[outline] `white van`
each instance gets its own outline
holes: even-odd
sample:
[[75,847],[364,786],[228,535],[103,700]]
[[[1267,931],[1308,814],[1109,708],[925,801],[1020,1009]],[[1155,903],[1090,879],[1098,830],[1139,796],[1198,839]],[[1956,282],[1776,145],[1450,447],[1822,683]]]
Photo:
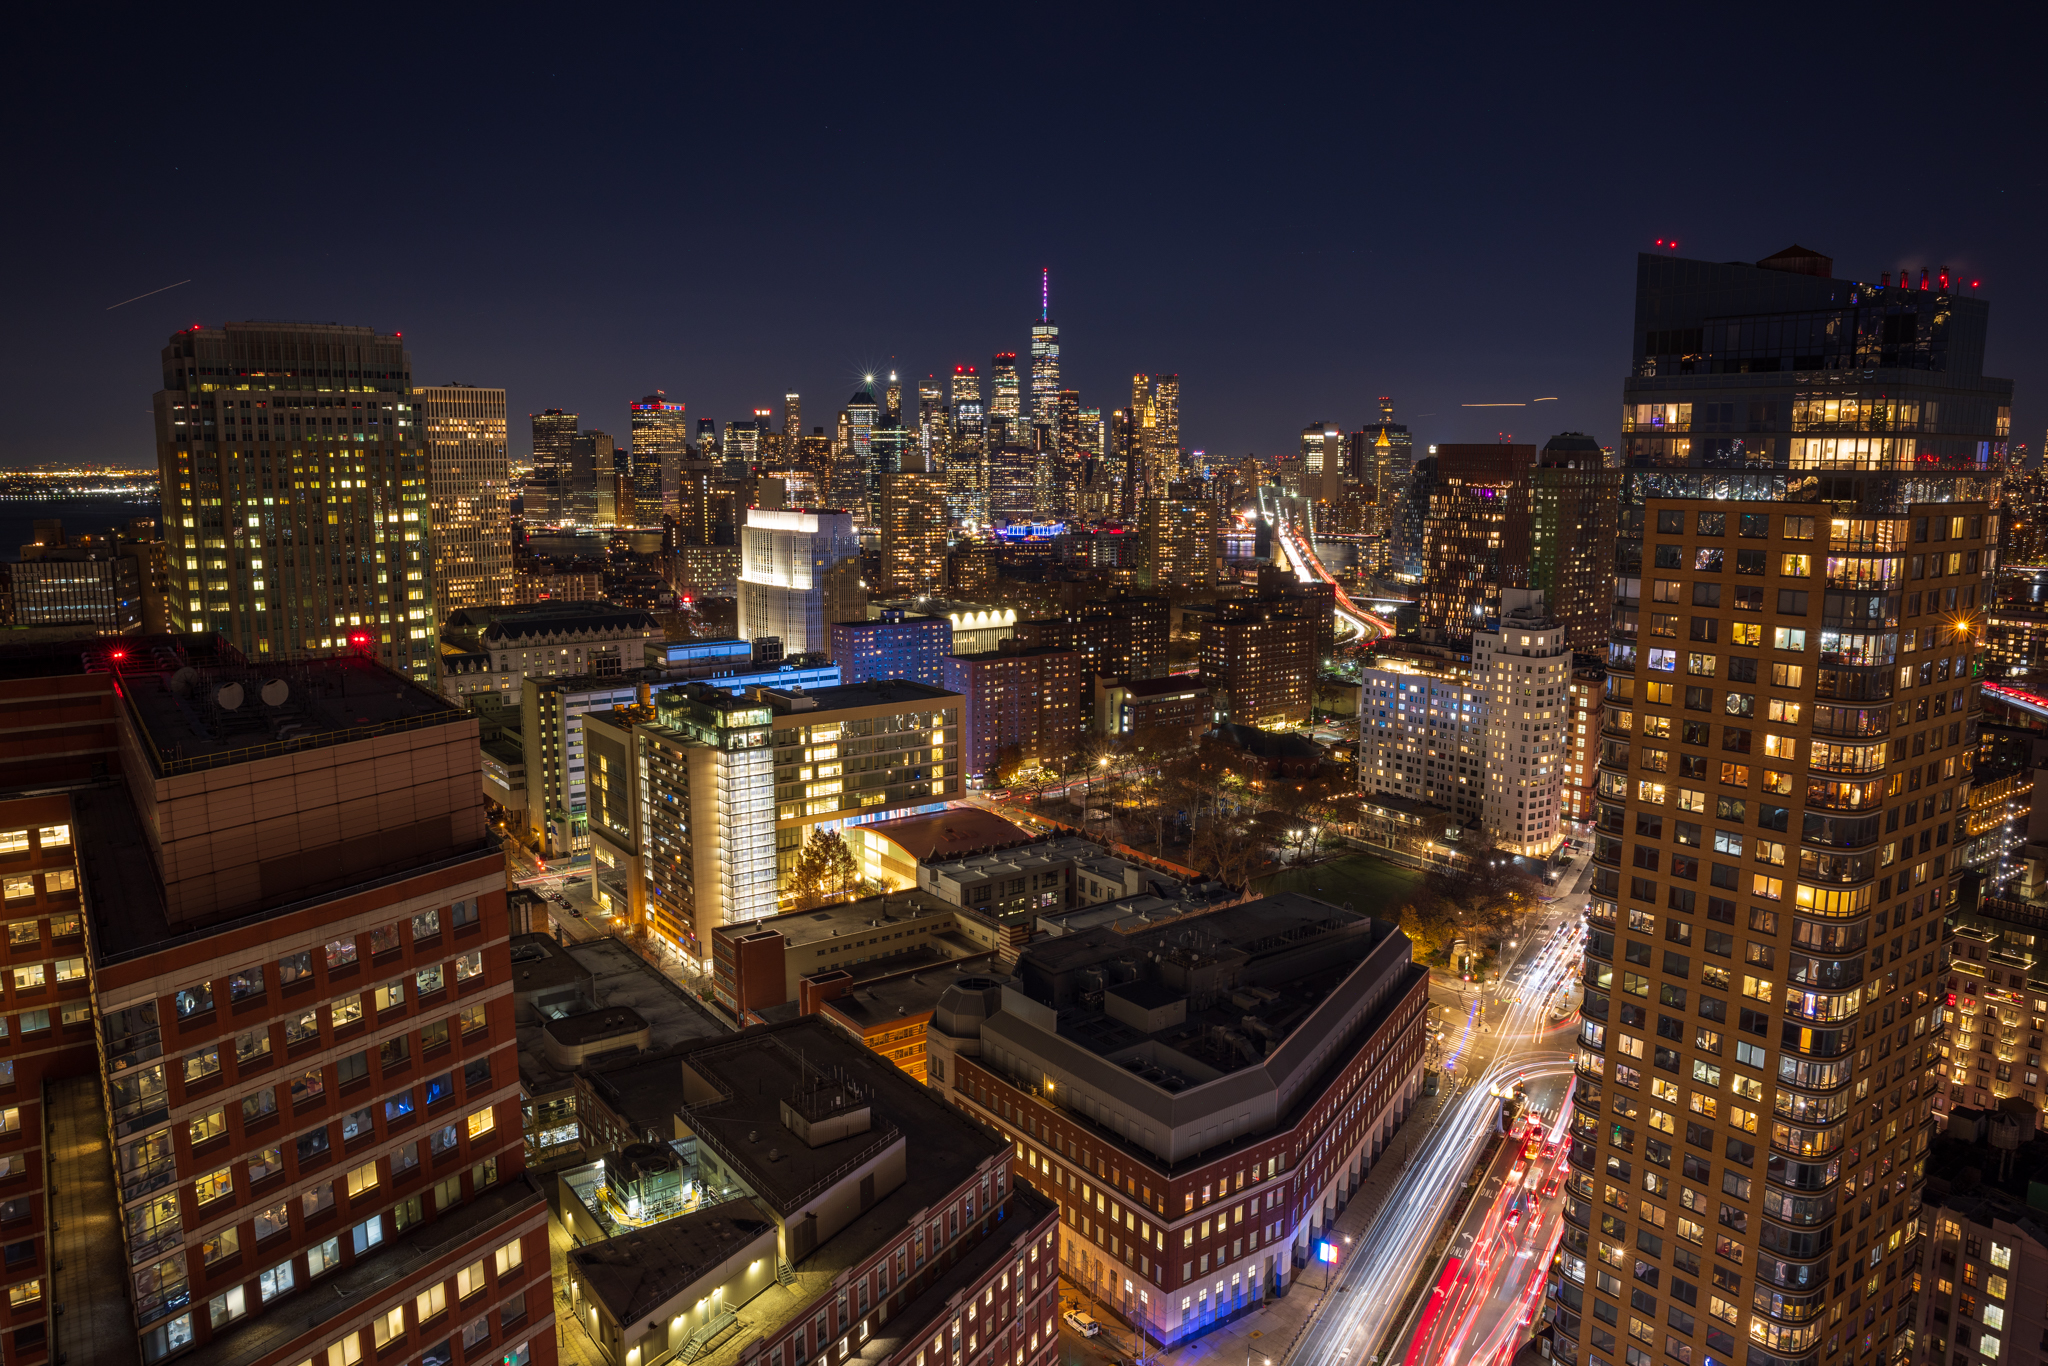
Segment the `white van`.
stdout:
[[1083,1312],[1070,1310],[1063,1313],[1062,1318],[1068,1328],[1084,1337],[1093,1338],[1101,1332],[1100,1324],[1089,1315]]

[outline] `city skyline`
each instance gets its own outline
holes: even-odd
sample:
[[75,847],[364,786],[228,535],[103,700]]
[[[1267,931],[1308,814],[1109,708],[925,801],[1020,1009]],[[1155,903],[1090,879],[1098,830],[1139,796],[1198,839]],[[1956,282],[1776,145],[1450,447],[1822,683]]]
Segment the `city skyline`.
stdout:
[[[899,37],[762,32],[742,18],[693,18],[686,42],[774,55],[792,93],[765,106],[738,93],[743,68],[717,63],[674,92],[638,86],[627,107],[573,98],[628,48],[685,37],[682,30],[551,30],[545,62],[514,38],[447,32],[475,72],[520,69],[533,84],[415,87],[379,70],[359,77],[370,114],[352,140],[401,147],[391,184],[431,185],[442,147],[462,147],[464,175],[521,196],[521,214],[480,213],[452,194],[396,212],[309,213],[298,186],[327,180],[326,157],[277,120],[239,131],[234,161],[269,187],[230,192],[233,222],[167,206],[213,199],[214,152],[156,155],[141,137],[166,100],[190,99],[159,59],[190,40],[141,22],[119,53],[55,38],[44,49],[96,53],[95,99],[79,108],[60,62],[28,76],[18,176],[24,200],[65,207],[9,224],[15,258],[35,263],[15,288],[4,371],[14,410],[0,465],[148,459],[147,405],[105,395],[151,391],[142,355],[176,327],[263,318],[326,319],[404,333],[420,359],[419,382],[504,387],[513,414],[562,406],[623,437],[626,403],[658,386],[722,424],[793,389],[816,396],[811,425],[825,425],[860,373],[896,368],[910,382],[1027,346],[1043,268],[1059,296],[1062,383],[1108,413],[1131,372],[1181,374],[1189,445],[1232,456],[1282,451],[1305,421],[1367,422],[1378,394],[1395,394],[1421,445],[1584,431],[1611,445],[1619,434],[1613,387],[1630,359],[1612,320],[1629,308],[1633,252],[1674,236],[1695,259],[1757,259],[1794,241],[1831,255],[1852,278],[1945,265],[2002,302],[1988,364],[2019,382],[2016,438],[2037,445],[2048,411],[2034,399],[2048,347],[2021,324],[2046,304],[2027,226],[2041,218],[2043,187],[2008,168],[2040,121],[2008,47],[1965,27],[1948,38],[1989,68],[1974,108],[1986,136],[1957,141],[1915,124],[1886,131],[1886,164],[1940,166],[1945,182],[1982,191],[1916,199],[1877,221],[1794,161],[1755,157],[1784,127],[1759,104],[1724,114],[1719,136],[1687,145],[1683,174],[1646,174],[1673,157],[1659,124],[1538,97],[1523,76],[1608,84],[1603,108],[1654,107],[1665,91],[1640,53],[1678,42],[1703,66],[1738,60],[1765,85],[1798,80],[1798,42],[1767,53],[1655,14],[1613,30],[1504,23],[1459,36],[1456,57],[1425,19],[1315,29],[1313,47],[1372,50],[1376,98],[1364,104],[1295,74],[1305,35],[1280,25],[1225,43],[1198,25],[1162,35],[1134,17],[1100,16],[1064,42],[952,24]],[[1061,89],[1031,137],[1107,187],[1142,140],[1150,204],[1187,207],[1134,220],[1101,194],[1061,196],[1036,213],[845,213],[830,205],[845,160],[891,165],[943,128],[972,126],[990,89]],[[240,71],[249,95],[289,97],[290,80],[262,53],[293,36],[289,24],[194,58]],[[853,116],[825,97],[827,74],[879,62],[921,74],[880,88]],[[1102,61],[1127,45],[1156,53],[1139,80],[1103,79]],[[739,193],[771,167],[785,194]],[[944,55],[980,35],[987,41],[974,61]],[[1557,395],[1533,409],[1462,408]],[[1307,193],[1316,213],[1271,212]],[[430,48],[445,36],[426,22],[415,37]],[[565,193],[513,192],[547,180]]]

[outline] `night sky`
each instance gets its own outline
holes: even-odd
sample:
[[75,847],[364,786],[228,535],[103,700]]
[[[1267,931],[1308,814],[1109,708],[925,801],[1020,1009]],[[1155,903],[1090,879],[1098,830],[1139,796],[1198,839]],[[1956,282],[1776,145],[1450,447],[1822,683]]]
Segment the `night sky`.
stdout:
[[[1635,6],[1577,18],[1565,7],[1411,7],[1425,19],[1319,24],[1261,8],[798,8],[673,6],[630,22],[584,23],[607,7],[470,8],[412,23],[427,7],[313,6],[334,23],[174,7],[130,8],[18,30],[9,92],[4,466],[88,460],[153,465],[149,412],[160,346],[176,328],[259,317],[338,321],[405,333],[417,382],[505,386],[515,454],[528,449],[525,413],[560,406],[625,439],[628,401],[657,387],[721,424],[800,390],[807,424],[828,426],[865,371],[900,370],[913,409],[917,377],[1027,347],[1041,267],[1050,267],[1066,384],[1105,412],[1125,401],[1132,371],[1180,373],[1185,444],[1225,454],[1291,452],[1305,422],[1363,423],[1388,393],[1420,443],[1581,431],[1615,441],[1637,252],[1674,236],[1687,257],[1754,260],[1795,242],[1834,256],[1838,276],[1945,265],[1992,301],[1989,371],[2017,382],[2014,438],[2037,451],[2048,418],[2043,93],[2016,15],[1960,6],[1900,12]],[[1550,395],[1561,401],[1521,409],[1461,407]],[[192,283],[109,311],[108,305],[188,277]]]

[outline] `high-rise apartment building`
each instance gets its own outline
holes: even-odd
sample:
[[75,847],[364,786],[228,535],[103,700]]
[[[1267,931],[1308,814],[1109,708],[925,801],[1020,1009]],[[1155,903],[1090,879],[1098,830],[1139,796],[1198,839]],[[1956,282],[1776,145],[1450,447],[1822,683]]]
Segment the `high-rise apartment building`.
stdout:
[[1152,406],[1152,422],[1149,436],[1156,492],[1163,495],[1173,482],[1181,478],[1185,467],[1181,438],[1179,403],[1179,380],[1177,374],[1166,374],[1156,377]]
[[1575,849],[1584,845],[1597,812],[1600,736],[1603,728],[1607,678],[1603,655],[1575,655],[1569,689],[1568,723],[1561,802],[1567,840]]
[[860,542],[850,513],[837,510],[776,510],[752,508],[741,531],[742,562],[738,609],[738,633],[743,640],[778,637],[786,654],[828,650],[830,623],[866,617],[866,591],[860,577]]
[[1547,614],[1565,627],[1571,650],[1598,654],[1610,634],[1614,569],[1612,550],[1617,533],[1622,471],[1607,469],[1599,443],[1579,433],[1566,433],[1553,437],[1542,450],[1529,477],[1530,544],[1526,586],[1543,592]]
[[1031,358],[1031,425],[1043,435],[1036,444],[1051,447],[1057,443],[1058,423],[1055,405],[1059,390],[1059,330],[1049,314],[1049,271],[1042,272],[1041,317],[1031,328],[1030,354]]
[[962,696],[965,772],[990,775],[1007,754],[1057,763],[1077,751],[1087,723],[1092,684],[1084,656],[1075,651],[1046,648],[1007,649],[948,657],[942,661],[943,687]]
[[436,614],[432,601],[427,457],[415,412],[409,356],[397,335],[338,325],[230,323],[219,329],[194,328],[174,334],[161,352],[164,387],[154,401],[166,555],[167,618],[174,632],[219,633],[250,659],[302,658],[344,652],[367,655],[418,681],[431,675]]
[[[673,508],[678,492],[678,471],[690,458],[688,421],[683,403],[667,401],[664,390],[657,390],[630,405],[630,451],[635,483],[637,524],[657,525],[661,515]],[[649,489],[655,494],[650,506]]]
[[923,454],[913,451],[903,456],[904,468],[883,475],[880,500],[882,592],[931,595],[943,587],[947,537],[946,488],[944,475],[927,469]]
[[1220,551],[1216,521],[1217,505],[1206,501],[1162,496],[1145,498],[1140,506],[1138,583],[1141,587],[1161,589],[1177,586],[1205,586],[1215,582]]
[[[410,1354],[447,1360],[458,1337],[477,1355],[554,1360],[544,1198],[524,1176],[503,857],[489,831],[476,778],[478,729],[472,715],[365,658],[317,659],[278,673],[209,654],[215,638],[182,636],[93,661],[94,672],[16,679],[33,746],[36,702],[67,697],[52,740],[76,753],[84,702],[105,698],[104,775],[72,787],[61,763],[38,765],[39,798],[0,803],[0,839],[35,890],[10,896],[14,981],[43,980],[41,1003],[14,1019],[13,1086],[33,1086],[40,1181],[89,1208],[103,1199],[112,1217],[49,1222],[46,1254],[27,1233],[45,1201],[9,1212],[17,1227],[9,1360],[47,1350],[19,1327],[39,1303],[95,1320],[68,1342],[71,1357],[96,1340],[101,1359],[235,1361],[261,1366]],[[124,1317],[137,1335],[124,1353],[100,1339]]]
[[942,661],[952,653],[952,624],[945,615],[914,615],[900,608],[882,608],[878,618],[832,624],[830,658],[841,668],[844,681],[849,684],[900,678],[936,686],[943,684]]
[[1554,1357],[1618,1360],[1627,1335],[1670,1356],[1760,1363],[1873,1360],[1906,1352],[1924,1283],[1922,1186],[1947,996],[1936,966],[1938,920],[1954,898],[1957,824],[1967,804],[1982,613],[1996,538],[1989,505],[2003,456],[2011,384],[1982,375],[1988,304],[1948,287],[1834,278],[1828,259],[1795,247],[1752,266],[1640,256],[1631,373],[1623,388],[1623,458],[1628,471],[1607,708],[1561,1274],[1551,1312]]
[[1497,611],[1503,586],[1526,586],[1530,554],[1529,475],[1537,452],[1533,445],[1443,445],[1436,448],[1437,470],[1425,526],[1425,569],[1419,597],[1419,623],[1423,640],[1451,643],[1465,641]]
[[1362,673],[1359,779],[1362,791],[1398,796],[1440,807],[1463,826],[1476,827],[1482,820],[1486,747],[1483,689],[1473,675],[1469,655],[1397,641],[1382,648]]
[[1426,569],[1426,534],[1428,510],[1436,489],[1438,466],[1434,448],[1430,447],[1431,453],[1416,461],[1409,473],[1406,491],[1386,512],[1391,524],[1389,562],[1392,572],[1414,578],[1422,577]]
[[793,457],[798,453],[798,443],[804,434],[802,419],[800,394],[794,390],[785,393],[783,432],[787,453]]
[[1163,594],[1117,596],[1078,602],[1051,617],[1018,621],[1014,628],[1017,644],[1075,650],[1084,654],[1091,674],[1120,680],[1161,678],[1167,674],[1170,615],[1169,598]]
[[[2018,1113],[2027,1123],[2022,1141],[2048,1126],[2048,1105],[2044,1105],[2040,1040],[2048,1023],[2048,954],[2043,953],[2039,935],[2048,923],[2039,902],[1982,895],[1966,895],[1947,915],[1937,963],[1946,980],[1935,985],[1952,999],[1937,1072],[1935,1115],[1945,1125],[1955,1111],[1969,1109]],[[1916,937],[1915,950],[1935,943],[1935,926],[1929,923]]]
[[1571,651],[1565,627],[1549,615],[1541,592],[1522,588],[1503,589],[1500,615],[1473,634],[1473,677],[1481,692],[1486,748],[1482,827],[1489,841],[1508,852],[1535,857],[1548,855],[1561,840],[1560,799],[1568,724]]
[[439,627],[456,609],[511,605],[514,596],[510,508],[511,490],[504,389],[451,385],[413,390],[427,458],[429,505],[432,516],[432,567],[430,583],[407,582],[408,601],[425,601],[430,591]]
[[[1319,660],[1318,644],[1321,634],[1328,629],[1327,604],[1316,598],[1272,595],[1220,603],[1218,614],[1205,622],[1198,656],[1202,675],[1218,689],[1218,709],[1235,723],[1249,725],[1306,721],[1310,715]],[[1324,621],[1317,621],[1319,606]]]

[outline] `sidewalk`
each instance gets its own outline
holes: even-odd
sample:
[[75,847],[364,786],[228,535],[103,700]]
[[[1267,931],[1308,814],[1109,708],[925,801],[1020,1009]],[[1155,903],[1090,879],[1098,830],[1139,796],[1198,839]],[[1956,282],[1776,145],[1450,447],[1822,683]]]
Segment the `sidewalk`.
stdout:
[[[1200,1362],[1232,1363],[1272,1361],[1275,1366],[1286,1366],[1296,1345],[1330,1299],[1347,1291],[1323,1289],[1326,1273],[1322,1266],[1312,1261],[1296,1273],[1284,1298],[1267,1300],[1262,1307],[1158,1358],[1161,1363],[1177,1366]],[[1426,1097],[1409,1115],[1332,1226],[1335,1237],[1356,1239],[1369,1227],[1416,1152],[1424,1136],[1454,1096],[1447,1086],[1435,1097]],[[1327,1272],[1333,1286],[1341,1279],[1342,1263]]]
[[[1184,1346],[1166,1351],[1157,1359],[1164,1366],[1214,1362],[1219,1366],[1247,1361],[1286,1366],[1306,1330],[1330,1299],[1346,1292],[1333,1287],[1341,1280],[1342,1262],[1329,1271],[1332,1289],[1325,1291],[1325,1269],[1314,1261],[1293,1274],[1288,1293]],[[1435,1097],[1424,1097],[1401,1126],[1330,1229],[1337,1239],[1358,1238],[1373,1222],[1439,1116],[1461,1094],[1445,1080]],[[1446,1044],[1461,1051],[1459,1075],[1469,1081],[1490,1066],[1501,1042],[1499,1034],[1475,1030],[1473,1037],[1452,1036]],[[1457,987],[1471,992],[1471,985],[1432,977],[1432,996],[1450,1011],[1459,1010]],[[1498,1018],[1491,991],[1480,993],[1485,1006],[1480,1021]]]

